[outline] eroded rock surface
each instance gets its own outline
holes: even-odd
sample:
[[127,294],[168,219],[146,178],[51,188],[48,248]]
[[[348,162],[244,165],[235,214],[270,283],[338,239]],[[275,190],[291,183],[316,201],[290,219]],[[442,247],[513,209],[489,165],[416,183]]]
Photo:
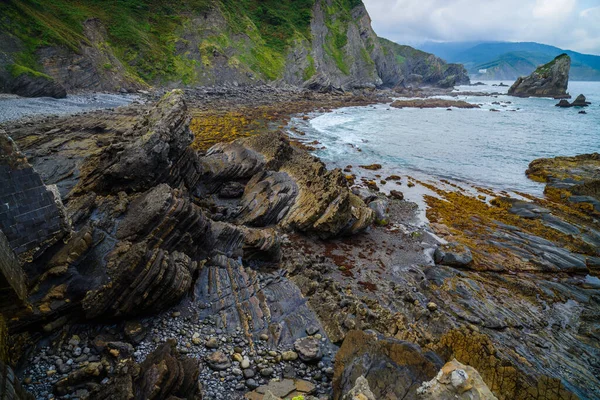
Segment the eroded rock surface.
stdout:
[[478,372],[472,367],[463,365],[454,359],[443,367],[435,378],[428,382],[424,382],[422,386],[417,389],[417,394],[419,398],[432,400],[445,399],[484,400],[497,400],[482,379]]
[[570,57],[566,54],[561,54],[549,63],[539,67],[530,75],[526,77],[519,77],[516,81],[508,90],[508,94],[519,97],[541,97],[570,98],[567,91],[571,61]]

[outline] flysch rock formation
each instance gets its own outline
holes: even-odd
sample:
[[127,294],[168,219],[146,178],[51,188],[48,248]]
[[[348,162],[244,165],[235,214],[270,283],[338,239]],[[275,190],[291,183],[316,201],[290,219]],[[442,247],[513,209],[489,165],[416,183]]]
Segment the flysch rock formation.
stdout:
[[[283,398],[292,395],[345,398],[349,396],[418,398],[418,388],[442,375],[430,387],[440,391],[466,389],[462,381],[452,385],[452,371],[462,370],[482,392],[473,367],[497,399],[598,398],[598,285],[589,276],[597,276],[600,235],[596,222],[585,213],[544,202],[499,197],[488,203],[454,191],[447,193],[432,187],[439,197],[428,199],[431,229],[415,223],[415,204],[361,188],[350,190],[341,171],[331,170],[277,130],[220,144],[205,151],[194,151],[185,94],[174,90],[156,103],[50,119],[42,123],[17,122],[4,125],[9,136],[1,154],[18,154],[23,165],[45,185],[57,185],[63,207],[56,202],[51,215],[66,212],[69,231],[54,242],[38,239],[44,245],[23,260],[14,255],[7,271],[20,269],[25,278],[26,299],[19,300],[18,285],[5,287],[15,301],[1,311],[9,332],[0,350],[26,390],[38,397],[63,396],[86,398],[193,398],[201,393],[206,399]],[[463,365],[451,370],[449,382],[443,366],[455,359]],[[356,169],[377,174],[377,164]],[[14,180],[17,189],[29,181]]]
[[[172,91],[135,119],[128,114],[111,122],[95,120],[67,130],[55,129],[28,150],[33,163],[46,172],[45,181],[56,186],[51,191],[6,133],[2,132],[2,180],[8,179],[7,206],[0,221],[8,239],[2,242],[2,251],[18,253],[2,263],[3,280],[11,283],[14,296],[29,306],[14,305],[1,310],[13,336],[11,352],[16,363],[36,338],[30,335],[41,326],[47,335],[77,321],[122,320],[159,313],[185,298],[201,311],[200,318],[214,319],[214,324],[222,331],[242,333],[249,342],[268,332],[271,343],[291,345],[304,334],[306,326],[320,326],[299,290],[282,275],[263,282],[247,262],[269,263],[278,259],[281,231],[298,231],[326,237],[357,233],[367,228],[373,220],[372,211],[349,190],[340,170],[327,171],[321,161],[294,147],[278,132],[214,147],[203,157],[191,149],[188,110],[181,91]],[[156,399],[197,393],[198,386],[187,382],[193,371],[181,366],[174,346],[157,350],[138,366],[126,360],[132,352],[128,344],[106,339],[100,347],[108,356],[73,371],[54,384],[54,391],[62,396],[85,387],[91,398],[130,396]],[[246,189],[216,212],[201,201],[212,193],[219,193],[234,181]],[[35,223],[14,226],[25,221],[29,212]],[[95,385],[107,377],[112,385]],[[66,205],[60,201],[59,188]]]
[[559,99],[564,99],[572,97],[567,92],[571,62],[570,57],[566,54],[561,54],[548,63],[537,68],[533,73],[526,77],[519,77],[509,89],[507,94],[519,97],[551,97]]

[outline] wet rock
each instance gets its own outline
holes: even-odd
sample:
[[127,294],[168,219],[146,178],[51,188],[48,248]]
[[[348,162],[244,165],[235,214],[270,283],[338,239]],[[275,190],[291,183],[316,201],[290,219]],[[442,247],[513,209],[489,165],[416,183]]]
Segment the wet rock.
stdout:
[[472,253],[469,248],[463,245],[454,242],[453,244],[443,245],[437,248],[434,254],[434,259],[437,264],[455,267],[468,267],[473,261]]
[[315,393],[316,386],[312,382],[296,379],[284,379],[279,381],[275,380],[270,381],[268,384],[260,386],[254,391],[246,394],[246,398],[250,400],[259,400],[266,399],[268,393],[276,398],[289,399],[300,397],[302,398],[306,398],[310,395]]
[[375,222],[379,225],[386,225],[389,220],[388,211],[387,213],[388,207],[388,202],[384,199],[379,198],[379,199],[373,201],[368,204],[369,208],[374,211],[375,217]]
[[576,107],[585,107],[590,105],[592,103],[587,101],[586,102],[586,97],[582,94],[581,94],[577,96],[577,97],[571,104],[571,106]]
[[221,371],[226,369],[230,367],[231,363],[228,357],[221,351],[215,351],[206,357],[206,361],[210,368],[217,371]]
[[424,382],[417,390],[418,399],[448,399],[481,400],[497,400],[488,387],[483,381],[479,373],[473,368],[462,364],[455,360],[445,364],[432,381]]
[[[0,360],[0,398],[6,399],[23,400],[33,400],[35,397],[22,388],[18,378],[10,366],[5,364],[4,361]],[[3,346],[4,342],[2,342]]]
[[404,195],[402,192],[395,190],[391,190],[390,192],[390,196],[395,199],[398,200],[404,200]]
[[479,105],[473,104],[460,100],[448,100],[433,98],[429,98],[425,99],[405,100],[398,100],[394,101],[391,105],[392,107],[401,109],[402,108],[445,108],[452,107],[456,108],[467,109],[480,108]]
[[371,164],[369,165],[361,165],[358,167],[365,169],[374,171],[379,170],[383,167],[382,166],[381,164]]
[[344,176],[340,170],[327,171],[323,163],[306,152],[292,147],[287,139],[278,133],[269,133],[238,140],[232,143],[213,147],[201,161],[206,190],[210,191],[212,187],[217,187],[225,181],[253,177],[244,193],[239,221],[254,226],[262,226],[274,224],[304,232],[312,232],[324,238],[355,233],[365,229],[372,222],[373,214],[362,201],[348,190]]
[[295,351],[297,352],[300,359],[305,362],[314,362],[318,361],[323,357],[322,353],[319,339],[312,337],[307,337],[296,340],[294,344]]

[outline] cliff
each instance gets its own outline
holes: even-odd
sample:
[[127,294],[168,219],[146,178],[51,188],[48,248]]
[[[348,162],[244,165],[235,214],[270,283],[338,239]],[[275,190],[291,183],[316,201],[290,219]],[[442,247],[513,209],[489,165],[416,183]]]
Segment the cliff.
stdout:
[[0,3],[0,91],[32,96],[44,94],[60,97],[65,91],[88,90],[103,91],[134,90],[150,86],[178,87],[195,85],[250,84],[272,82],[302,85],[315,89],[346,89],[418,84],[447,86],[468,81],[467,73],[461,66],[449,65],[432,55],[382,40],[373,31],[369,14],[360,0],[269,0],[263,1],[201,0],[183,1],[137,0],[125,2],[59,0],[51,2],[40,2],[32,0],[11,0]]
[[539,67],[530,75],[526,77],[519,77],[509,90],[507,94],[519,97],[541,97],[570,98],[567,91],[571,61],[570,57],[566,54],[561,54],[550,62]]

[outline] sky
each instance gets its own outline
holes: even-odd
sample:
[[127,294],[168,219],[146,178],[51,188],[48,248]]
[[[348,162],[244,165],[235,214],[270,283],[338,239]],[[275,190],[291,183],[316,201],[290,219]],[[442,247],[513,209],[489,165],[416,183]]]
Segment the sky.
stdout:
[[378,35],[403,44],[418,45],[426,41],[533,41],[583,53],[600,55],[600,0],[363,0],[373,21],[373,26]]

